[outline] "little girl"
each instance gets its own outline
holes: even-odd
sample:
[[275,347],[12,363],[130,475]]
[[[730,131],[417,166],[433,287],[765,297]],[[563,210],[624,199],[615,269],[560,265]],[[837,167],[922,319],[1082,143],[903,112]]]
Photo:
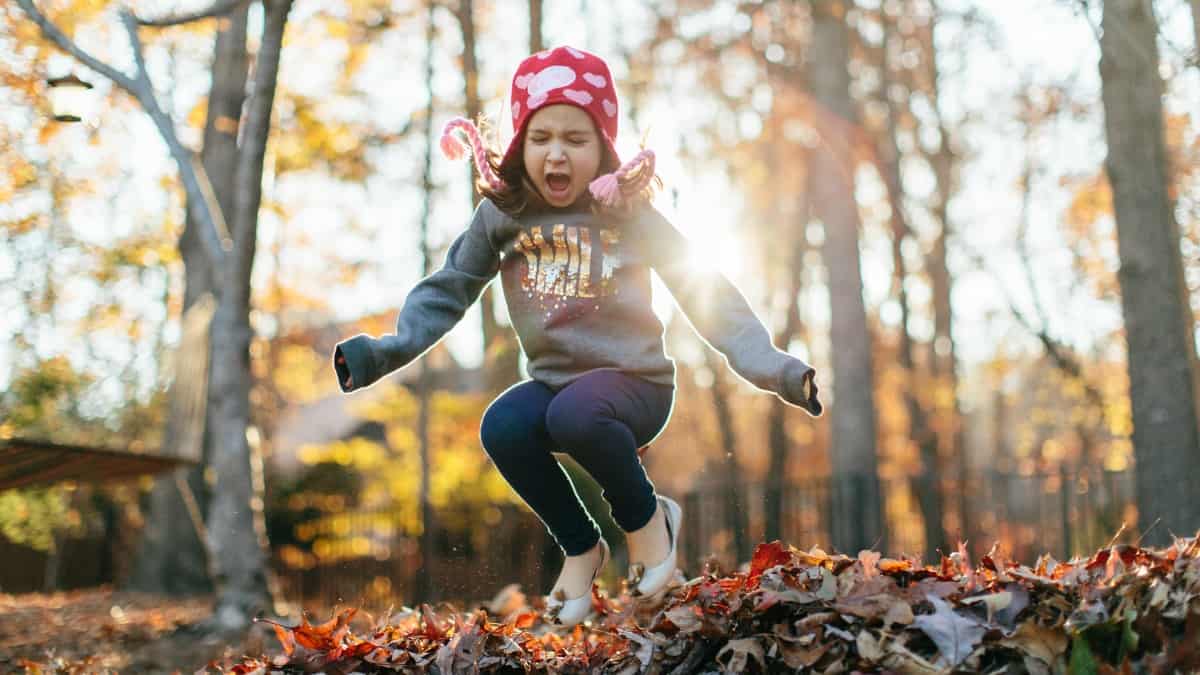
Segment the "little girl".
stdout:
[[622,166],[614,146],[618,127],[618,100],[607,64],[595,55],[566,46],[528,56],[519,66],[510,85],[514,137],[504,152],[485,148],[476,127],[461,117],[447,124],[440,144],[451,159],[465,152],[452,133],[462,131],[472,145],[482,198],[467,229],[450,246],[442,269],[421,280],[409,293],[398,316],[396,333],[376,338],[360,333],[335,348],[334,365],[343,392],[365,387],[424,354],[456,324],[499,271],[510,318],[528,360],[529,379],[512,386],[490,403],[481,421],[481,444],[505,479],[543,522],[566,556],[562,570],[546,601],[550,616],[569,627],[590,613],[592,583],[609,558],[609,547],[552,452],[567,452],[598,481],[616,523],[626,532],[630,562],[629,582],[634,597],[654,597],[675,574],[681,509],[675,501],[656,494],[637,453],[664,429],[673,408],[675,367],[664,351],[663,326],[651,309],[651,268],[658,272],[697,331],[724,356],[739,376],[816,416],[821,412],[811,366],[773,346],[770,335],[740,292],[716,269],[698,269],[689,262],[688,241],[650,204],[655,178],[653,153],[646,149]]

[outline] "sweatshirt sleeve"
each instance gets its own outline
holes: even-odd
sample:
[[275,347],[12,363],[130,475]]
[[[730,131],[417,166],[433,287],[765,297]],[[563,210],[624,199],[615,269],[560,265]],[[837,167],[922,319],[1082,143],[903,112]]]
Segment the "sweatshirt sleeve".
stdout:
[[[334,367],[342,392],[348,392],[371,385],[384,376],[406,365],[434,346],[459,321],[497,273],[500,263],[499,253],[493,245],[490,234],[503,214],[487,199],[483,199],[476,209],[468,228],[459,235],[450,246],[442,267],[417,283],[407,296],[397,318],[396,332],[376,338],[365,334],[359,334],[338,344],[334,351]],[[348,387],[346,381],[349,376],[351,383]]]
[[774,346],[771,335],[738,288],[718,269],[697,267],[690,253],[692,246],[685,236],[653,207],[648,207],[640,225],[654,269],[662,279],[691,325],[704,340],[722,354],[734,372],[757,387],[776,394],[787,403],[803,408],[813,416],[821,415],[822,405],[818,400],[814,369],[805,362]]

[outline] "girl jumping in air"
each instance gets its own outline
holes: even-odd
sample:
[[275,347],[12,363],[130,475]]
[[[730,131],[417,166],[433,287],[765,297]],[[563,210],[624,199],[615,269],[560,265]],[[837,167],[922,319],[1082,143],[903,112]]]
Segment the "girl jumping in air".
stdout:
[[610,549],[552,452],[567,452],[599,482],[614,519],[627,535],[630,587],[635,598],[655,597],[675,574],[681,510],[675,500],[656,494],[637,453],[663,431],[673,409],[675,366],[664,350],[664,327],[651,309],[651,269],[657,271],[700,336],[723,354],[737,375],[816,416],[821,413],[812,367],[772,345],[771,336],[742,295],[717,269],[697,269],[688,262],[688,240],[649,203],[656,183],[653,152],[645,150],[621,165],[614,145],[618,128],[618,101],[607,63],[593,54],[565,46],[533,54],[519,65],[511,84],[513,138],[505,151],[485,147],[475,126],[461,117],[447,124],[440,144],[451,159],[466,152],[453,133],[461,132],[470,143],[479,172],[480,201],[469,225],[450,246],[442,268],[420,281],[409,293],[397,318],[396,333],[376,338],[361,333],[339,344],[334,353],[335,369],[343,392],[365,387],[416,359],[440,340],[460,319],[499,272],[509,315],[528,362],[529,379],[509,387],[490,404],[481,420],[481,445],[509,484],[542,521],[566,555],[562,570],[545,603],[551,617],[570,627],[590,613],[592,582],[609,559]]

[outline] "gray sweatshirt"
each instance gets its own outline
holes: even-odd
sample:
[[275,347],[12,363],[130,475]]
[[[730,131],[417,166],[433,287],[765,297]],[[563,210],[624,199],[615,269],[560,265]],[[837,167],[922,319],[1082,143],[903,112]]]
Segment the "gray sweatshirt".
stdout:
[[512,218],[485,198],[480,202],[468,228],[452,242],[442,268],[421,280],[409,293],[397,318],[396,333],[376,338],[361,333],[337,345],[333,360],[343,392],[363,387],[408,364],[437,343],[459,321],[499,271],[509,315],[527,359],[529,376],[557,390],[593,369],[614,369],[662,384],[674,385],[675,365],[664,349],[664,327],[651,308],[651,268],[659,274],[695,330],[726,358],[732,370],[749,382],[816,416],[822,413],[811,366],[772,345],[771,336],[739,290],[718,270],[695,268],[687,239],[651,205],[627,221],[612,222],[585,210],[551,210]]

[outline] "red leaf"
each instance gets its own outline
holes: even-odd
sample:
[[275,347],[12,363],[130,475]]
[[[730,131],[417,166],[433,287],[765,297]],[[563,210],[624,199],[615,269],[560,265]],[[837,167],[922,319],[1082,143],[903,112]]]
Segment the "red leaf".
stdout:
[[513,623],[514,627],[520,629],[526,629],[534,625],[537,616],[536,612],[531,612],[520,613],[515,619]]
[[304,647],[312,650],[327,651],[334,649],[348,630],[348,623],[350,619],[356,612],[356,608],[348,608],[332,619],[322,624],[315,626],[309,624],[306,617],[302,617],[302,624],[291,630],[297,643]]
[[751,586],[757,584],[757,579],[766,570],[777,565],[790,563],[792,557],[790,552],[781,541],[777,540],[768,543],[762,543],[757,546],[752,558],[748,580]]

